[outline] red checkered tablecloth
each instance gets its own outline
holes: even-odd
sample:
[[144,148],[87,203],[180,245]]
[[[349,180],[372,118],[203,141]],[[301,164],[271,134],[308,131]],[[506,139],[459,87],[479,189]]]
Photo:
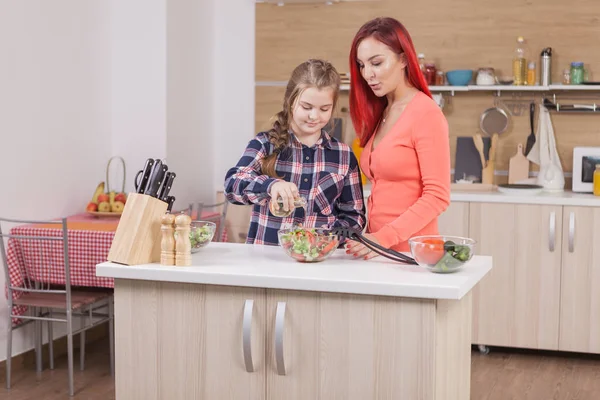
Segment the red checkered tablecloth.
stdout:
[[[111,288],[115,286],[113,278],[100,277],[96,276],[96,265],[106,261],[118,223],[118,219],[100,219],[84,214],[68,217],[67,222],[71,286],[100,287]],[[7,245],[7,260],[11,286],[23,286],[27,278],[34,281],[60,285],[65,285],[63,241],[42,240],[9,238]],[[62,230],[51,226],[37,225],[25,225],[14,227],[10,231],[11,235],[29,236],[62,237]],[[25,311],[26,307],[14,306],[13,314],[22,315]],[[222,241],[227,241],[227,234],[224,230],[222,237]],[[19,295],[15,292],[14,297]]]

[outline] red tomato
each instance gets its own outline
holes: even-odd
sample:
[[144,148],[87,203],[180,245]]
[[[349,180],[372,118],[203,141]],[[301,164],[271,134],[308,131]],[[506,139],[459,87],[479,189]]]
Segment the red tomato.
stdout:
[[422,244],[415,246],[414,251],[414,257],[419,261],[431,265],[435,264],[443,257],[444,253],[444,241],[440,239],[425,239]]

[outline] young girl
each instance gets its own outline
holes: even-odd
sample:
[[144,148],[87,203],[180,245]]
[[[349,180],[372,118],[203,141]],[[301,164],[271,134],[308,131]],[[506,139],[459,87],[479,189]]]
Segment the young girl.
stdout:
[[[330,120],[339,95],[340,75],[330,63],[320,60],[308,60],[295,68],[287,85],[282,111],[277,114],[277,119],[269,131],[260,133],[251,140],[237,164],[227,172],[224,186],[227,199],[234,204],[254,205],[246,243],[278,245],[278,230],[300,224],[308,228],[330,228],[340,226],[362,229],[365,223],[365,207],[358,163],[350,148],[329,135],[323,128]],[[283,210],[294,210],[289,217],[279,217],[273,214],[271,208],[279,198],[283,201]],[[302,207],[294,208],[294,200],[300,197],[306,200],[306,214]]]

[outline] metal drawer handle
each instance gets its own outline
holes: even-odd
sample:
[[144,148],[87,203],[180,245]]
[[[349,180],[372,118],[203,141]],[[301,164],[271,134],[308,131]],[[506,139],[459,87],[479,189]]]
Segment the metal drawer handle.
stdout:
[[555,248],[556,230],[556,216],[555,212],[551,212],[550,214],[549,223],[549,250],[550,252],[554,252]]
[[251,335],[252,329],[253,307],[254,301],[249,299],[245,301],[243,316],[243,354],[245,366],[247,372],[254,372],[254,366],[252,356],[252,344]]
[[575,216],[574,212],[570,212],[569,225],[569,236],[568,240],[569,252],[574,252],[574,245],[575,225]]
[[275,349],[276,367],[278,375],[286,375],[285,365],[284,358],[284,342],[283,344],[284,330],[285,319],[286,303],[284,302],[278,302],[276,311],[275,332]]

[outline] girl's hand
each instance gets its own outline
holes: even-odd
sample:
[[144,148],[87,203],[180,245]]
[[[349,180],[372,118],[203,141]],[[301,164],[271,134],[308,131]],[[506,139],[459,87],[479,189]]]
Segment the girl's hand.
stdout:
[[279,198],[281,197],[283,201],[283,208],[286,212],[294,209],[294,200],[299,197],[299,191],[297,187],[294,183],[289,182],[280,180],[274,183],[271,187],[269,193],[272,199],[270,207],[273,207]]
[[[376,257],[378,254],[358,241],[349,240],[345,246],[347,254],[351,254],[357,258],[363,258],[366,260]],[[378,240],[371,234],[364,234],[363,236],[373,242],[379,244]]]

